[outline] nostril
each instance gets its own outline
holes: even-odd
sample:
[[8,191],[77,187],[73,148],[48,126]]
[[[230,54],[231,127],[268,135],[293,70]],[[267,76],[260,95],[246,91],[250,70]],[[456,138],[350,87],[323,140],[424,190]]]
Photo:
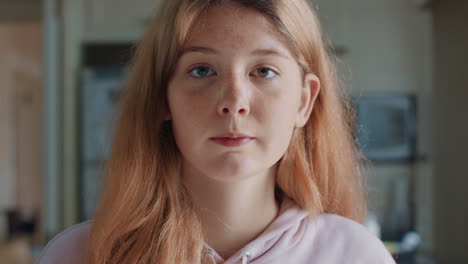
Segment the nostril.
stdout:
[[223,111],[225,113],[229,112],[230,111],[226,108],[224,108]]

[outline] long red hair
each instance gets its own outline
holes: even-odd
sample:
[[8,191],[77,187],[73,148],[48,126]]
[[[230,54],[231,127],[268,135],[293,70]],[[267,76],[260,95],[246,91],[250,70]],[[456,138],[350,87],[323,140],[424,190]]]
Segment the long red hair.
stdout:
[[200,223],[193,210],[190,198],[179,176],[181,155],[173,137],[170,121],[165,121],[164,116],[168,109],[167,96],[167,87],[181,48],[194,22],[203,11],[216,4],[236,3],[256,10],[267,18],[280,32],[304,72],[314,72],[321,81],[321,89],[308,122],[304,127],[295,130],[290,145],[278,165],[276,189],[297,203],[299,207],[310,212],[311,219],[322,213],[337,214],[362,223],[367,211],[366,191],[361,169],[361,158],[353,136],[354,116],[346,95],[339,89],[337,75],[324,42],[318,19],[305,0],[165,0],[161,6],[151,25],[137,46],[130,70],[128,83],[122,98],[110,159],[107,164],[101,199],[95,214],[90,236],[88,255],[90,264],[119,263],[206,263],[206,249]]

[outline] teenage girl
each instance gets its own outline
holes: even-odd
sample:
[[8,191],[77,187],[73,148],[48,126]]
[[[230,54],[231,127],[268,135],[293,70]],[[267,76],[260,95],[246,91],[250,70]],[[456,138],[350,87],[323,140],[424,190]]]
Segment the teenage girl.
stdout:
[[316,16],[305,0],[165,0],[148,30],[137,46],[122,101],[110,159],[107,165],[101,200],[93,219],[67,229],[49,242],[40,259],[40,264],[77,263],[103,264],[118,263],[207,264],[211,263],[242,264],[290,263],[295,264],[390,264],[395,263],[381,241],[365,229],[362,224],[367,212],[366,190],[361,169],[362,161],[353,136],[353,113],[345,95],[339,88],[336,73],[323,41],[321,29]]

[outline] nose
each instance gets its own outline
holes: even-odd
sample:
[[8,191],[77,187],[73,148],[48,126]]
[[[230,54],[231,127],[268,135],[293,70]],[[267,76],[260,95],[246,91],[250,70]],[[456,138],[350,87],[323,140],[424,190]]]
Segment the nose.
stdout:
[[222,97],[218,106],[217,112],[220,116],[224,116],[233,115],[231,116],[239,115],[244,116],[248,115],[250,111],[249,100],[249,96],[250,92],[248,86],[249,84],[239,78],[232,78],[228,81],[225,81],[222,88]]

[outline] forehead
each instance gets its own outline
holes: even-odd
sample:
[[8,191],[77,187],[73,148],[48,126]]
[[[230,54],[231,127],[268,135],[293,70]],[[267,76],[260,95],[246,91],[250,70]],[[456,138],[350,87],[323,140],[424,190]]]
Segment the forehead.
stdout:
[[255,9],[244,7],[238,4],[224,4],[211,7],[205,10],[197,19],[194,23],[184,44],[184,48],[192,46],[211,46],[215,45],[218,48],[227,48],[238,49],[250,47],[274,48],[278,49],[287,50],[287,48],[280,33],[275,30],[274,26],[267,17]]

